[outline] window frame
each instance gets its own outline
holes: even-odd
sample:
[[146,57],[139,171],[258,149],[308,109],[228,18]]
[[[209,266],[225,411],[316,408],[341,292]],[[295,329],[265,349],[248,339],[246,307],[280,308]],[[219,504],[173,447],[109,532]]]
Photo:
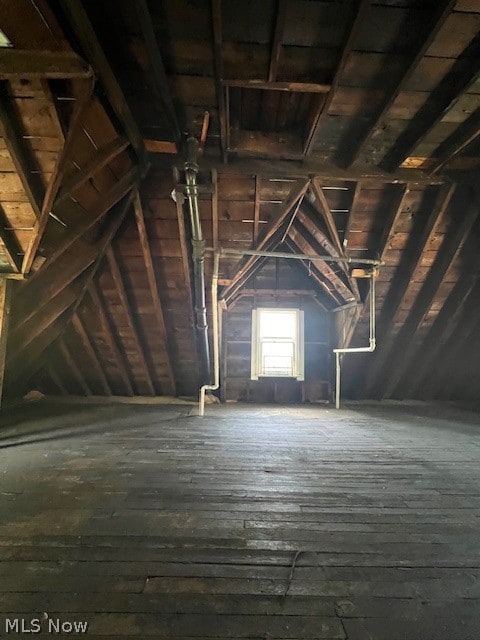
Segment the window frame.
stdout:
[[[255,380],[267,378],[276,378],[295,379],[299,381],[304,381],[304,314],[303,310],[296,308],[278,308],[260,307],[252,310],[252,330],[251,353],[251,374],[250,379]],[[295,316],[295,324],[296,328],[294,342],[293,368],[292,375],[273,375],[262,373],[262,366],[261,357],[262,347],[261,349],[262,340],[260,334],[260,319],[262,312],[275,313],[283,313],[288,312]],[[275,335],[268,338],[275,338]],[[283,340],[279,337],[279,341]]]

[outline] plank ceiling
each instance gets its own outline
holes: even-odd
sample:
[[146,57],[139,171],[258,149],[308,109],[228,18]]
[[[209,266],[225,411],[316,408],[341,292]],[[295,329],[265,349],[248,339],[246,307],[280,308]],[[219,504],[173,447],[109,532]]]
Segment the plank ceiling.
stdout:
[[[476,398],[480,390],[480,331],[480,232],[478,179],[480,139],[480,0],[386,0],[382,1],[254,0],[82,0],[2,0],[0,26],[6,45],[0,48],[0,272],[15,279],[7,353],[6,393],[17,396],[34,385],[61,393],[119,395],[193,394],[198,386],[201,367],[196,349],[190,232],[181,202],[182,148],[187,134],[202,140],[200,213],[207,245],[275,250],[384,260],[377,282],[378,347],[376,353],[344,359],[345,392],[354,397]],[[344,308],[343,346],[364,346],[368,338],[368,292],[364,282],[352,280],[349,271],[329,262],[295,265],[307,278],[326,314]],[[229,258],[221,261],[222,296],[230,303],[241,296],[263,264],[261,260]],[[207,283],[212,267],[207,259]]]

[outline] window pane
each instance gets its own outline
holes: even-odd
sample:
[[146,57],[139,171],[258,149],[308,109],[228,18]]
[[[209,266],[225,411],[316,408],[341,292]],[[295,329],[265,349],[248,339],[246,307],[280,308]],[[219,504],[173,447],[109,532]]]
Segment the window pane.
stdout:
[[260,338],[268,337],[272,338],[274,337],[295,339],[296,333],[296,315],[295,311],[281,311],[283,312],[262,310],[260,314]]
[[284,356],[293,357],[294,350],[294,346],[293,342],[274,342],[262,341],[261,347],[263,356]]
[[263,359],[262,375],[279,376],[289,376],[293,375],[293,360],[291,357],[271,356],[265,356]]

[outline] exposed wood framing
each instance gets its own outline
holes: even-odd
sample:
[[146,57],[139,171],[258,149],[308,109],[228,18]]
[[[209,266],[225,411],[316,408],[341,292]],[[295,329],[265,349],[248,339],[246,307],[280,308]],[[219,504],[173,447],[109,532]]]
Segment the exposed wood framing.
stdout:
[[44,366],[45,371],[52,381],[57,388],[62,396],[68,395],[68,391],[63,382],[61,378],[51,363]]
[[139,178],[138,168],[132,168],[129,172],[119,179],[114,185],[111,190],[106,193],[102,194],[96,204],[89,210],[88,215],[47,260],[39,271],[38,271],[29,278],[29,282],[34,281],[36,278],[55,265],[60,257],[64,255],[82,236],[99,222],[111,209],[118,202],[137,185]]
[[128,365],[125,359],[123,350],[120,350],[115,340],[113,332],[113,328],[109,320],[104,303],[98,291],[97,286],[93,280],[89,286],[88,293],[91,298],[94,307],[99,319],[103,337],[111,353],[123,383],[126,390],[126,395],[131,396],[135,394],[131,380],[128,371]]
[[97,37],[83,6],[81,0],[63,0],[62,9],[65,13],[87,57],[92,64],[106,92],[111,105],[142,165],[145,160],[145,150],[142,136],[133,117],[129,106],[117,80],[99,43]]
[[5,214],[3,207],[0,202],[0,238],[3,244],[6,255],[13,271],[19,273],[21,269],[23,251],[17,240],[13,231],[9,229],[10,224]]
[[349,147],[349,157],[347,161],[348,166],[353,163],[366,147],[371,139],[374,133],[391,108],[400,93],[406,89],[409,81],[416,70],[419,63],[426,54],[432,43],[450,14],[452,9],[456,3],[456,0],[443,0],[439,2],[435,8],[435,14],[430,23],[430,29],[417,51],[413,51],[410,60],[404,73],[401,79],[396,85],[392,92],[386,95],[385,99],[379,107],[373,123],[369,128],[365,128],[364,135],[357,136],[356,139],[351,141]]
[[345,43],[343,47],[341,56],[328,94],[325,99],[319,98],[318,105],[312,121],[312,124],[306,138],[304,146],[304,154],[308,155],[312,152],[317,135],[326,117],[338,86],[346,64],[352,50],[359,30],[367,10],[370,5],[370,0],[354,0],[352,12],[352,18],[348,30],[348,35]]
[[133,318],[122,277],[117,262],[114,252],[112,247],[109,247],[106,253],[110,270],[115,286],[115,288],[128,324],[131,336],[134,342],[138,357],[150,395],[155,396],[156,394],[145,356]]
[[469,265],[467,273],[459,278],[438,315],[430,331],[417,352],[415,361],[405,368],[402,381],[401,394],[405,398],[419,397],[418,392],[428,380],[430,372],[435,370],[434,365],[440,354],[444,357],[444,348],[459,326],[462,319],[465,315],[466,307],[473,290],[478,285],[480,273],[480,264],[476,255],[475,265]]
[[151,86],[166,113],[177,149],[180,150],[182,146],[182,136],[165,69],[153,27],[150,14],[146,0],[135,0],[135,6],[139,20],[142,33],[151,63],[147,73]]
[[[283,204],[277,218],[269,225],[264,234],[256,249],[260,251],[267,249],[274,238],[275,234],[281,229],[292,210],[300,199],[304,196],[310,184],[310,180],[297,180]],[[231,284],[221,293],[221,297],[228,301],[250,276],[253,268],[260,258],[257,256],[251,256],[246,259],[240,260],[234,275],[231,279]]]
[[[202,158],[202,170],[210,170],[214,168],[225,174],[229,171],[248,175],[259,175],[265,178],[273,178],[304,179],[306,175],[310,177],[317,177],[322,181],[338,180],[355,182],[360,180],[383,183],[410,183],[420,185],[441,184],[447,180],[443,175],[430,176],[424,171],[419,169],[401,168],[390,173],[372,165],[345,169],[340,168],[334,164],[313,158],[307,158],[303,161],[291,160],[286,162],[276,158],[267,159],[257,158],[237,158],[232,156],[226,166],[215,157],[205,153]],[[164,165],[166,170],[171,170],[171,164],[169,163]],[[178,164],[179,170],[183,170],[183,166]],[[160,161],[157,165],[160,169],[162,165]]]
[[338,232],[335,221],[332,214],[327,200],[323,192],[322,187],[319,183],[317,178],[313,178],[311,182],[311,189],[319,206],[319,210],[324,219],[326,225],[331,239],[336,249],[339,256],[344,255],[344,251]]
[[222,41],[222,13],[221,0],[211,0],[211,6],[212,18],[215,71],[215,81],[217,102],[218,104],[220,128],[220,141],[222,157],[223,161],[226,162],[228,145],[227,110],[225,95],[224,89],[222,83],[224,73],[223,68]]
[[9,322],[13,283],[9,280],[4,278],[0,278],[0,406],[2,402],[6,357]]
[[[463,93],[467,92],[480,78],[477,61],[480,54],[480,35],[477,35],[467,47],[425,102],[385,156],[381,164],[385,169],[392,171],[402,163],[412,152],[418,144],[442,119],[445,115],[458,101]],[[466,63],[471,58],[471,64],[466,66]]]
[[403,303],[411,285],[415,282],[415,273],[420,263],[424,250],[435,236],[437,226],[441,221],[449,205],[455,189],[455,185],[441,187],[435,202],[423,227],[411,239],[402,256],[402,263],[397,269],[391,283],[383,305],[383,310],[378,321],[377,336],[377,350],[373,361],[364,380],[364,385],[367,395],[374,392],[379,377],[383,376],[384,368],[390,353],[391,349],[396,341],[396,336],[392,329],[396,316]]
[[37,219],[40,218],[41,206],[44,195],[43,187],[37,174],[32,172],[33,168],[36,168],[36,164],[23,139],[23,135],[22,128],[17,115],[14,111],[11,102],[7,96],[5,87],[0,87],[0,119],[3,129],[3,136],[9,153],[16,169],[19,178],[22,184],[29,202]]
[[461,126],[438,147],[434,154],[436,159],[432,167],[430,166],[429,171],[432,175],[437,173],[461,153],[474,141],[480,136],[480,106]]
[[268,78],[268,82],[275,82],[277,79],[278,69],[282,48],[282,43],[285,26],[287,7],[287,0],[277,0],[277,11],[275,23],[274,33],[271,51]]
[[396,342],[391,349],[391,356],[395,366],[384,373],[381,382],[382,397],[391,397],[407,366],[409,366],[417,346],[416,337],[422,322],[431,305],[437,291],[451,263],[460,251],[465,240],[479,214],[479,193],[473,187],[468,189],[466,197],[466,207],[462,219],[458,221],[458,224],[446,238],[425,281],[407,318],[400,331]]
[[92,365],[96,376],[99,381],[105,395],[112,396],[112,391],[98,358],[79,315],[75,313],[72,318],[72,323],[75,330],[81,341],[83,349]]
[[58,192],[55,202],[56,207],[64,200],[92,178],[100,170],[107,165],[127,148],[129,144],[128,138],[120,136],[113,140],[103,148],[99,150],[97,154],[77,173],[66,179]]
[[165,366],[166,372],[166,380],[162,387],[162,391],[167,395],[176,395],[176,390],[175,379],[171,363],[171,357],[169,353],[169,345],[162,304],[160,299],[158,285],[152,258],[151,251],[146,229],[143,209],[139,193],[136,191],[134,198],[134,204],[135,218],[144,260],[150,292],[154,308],[156,320],[156,328],[162,342],[166,360]]
[[64,128],[64,124],[60,116],[58,106],[58,102],[51,89],[49,80],[44,78],[41,83],[45,98],[47,102],[48,109],[55,132],[56,136],[61,142],[63,146],[65,141],[66,131]]
[[79,127],[86,110],[90,105],[93,89],[93,83],[90,78],[79,88],[72,116],[61,153],[58,155],[54,170],[43,199],[40,215],[35,223],[35,227],[23,259],[22,268],[22,273],[26,274],[30,271],[34,258],[39,247],[45,230],[58,192],[65,175],[68,166],[67,161],[77,137]]
[[257,80],[253,79],[247,80],[242,80],[226,79],[222,84],[226,87],[234,87],[248,89],[255,89],[273,91],[280,91],[294,93],[309,93],[328,94],[332,86],[326,84],[299,82],[280,82]]
[[64,359],[68,369],[73,375],[85,395],[90,396],[92,395],[92,391],[86,381],[82,373],[77,365],[68,348],[62,339],[60,339],[59,344],[59,349],[61,354]]
[[9,80],[29,78],[54,79],[79,79],[92,77],[93,73],[92,68],[74,52],[67,51],[26,50],[11,48],[0,48],[0,80]]

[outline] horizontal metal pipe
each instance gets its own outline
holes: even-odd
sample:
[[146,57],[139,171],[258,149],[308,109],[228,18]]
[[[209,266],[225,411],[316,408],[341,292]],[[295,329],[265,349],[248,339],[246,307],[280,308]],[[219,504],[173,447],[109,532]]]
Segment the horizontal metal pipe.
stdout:
[[[362,258],[355,258],[343,256],[318,255],[302,254],[297,254],[286,252],[276,252],[252,250],[247,249],[225,248],[219,247],[219,251],[221,255],[244,255],[279,258],[293,259],[311,261],[336,262],[341,262],[351,264],[363,264],[377,266],[381,266],[386,263],[378,260]],[[215,252],[216,249],[212,247],[206,247],[204,251]]]

